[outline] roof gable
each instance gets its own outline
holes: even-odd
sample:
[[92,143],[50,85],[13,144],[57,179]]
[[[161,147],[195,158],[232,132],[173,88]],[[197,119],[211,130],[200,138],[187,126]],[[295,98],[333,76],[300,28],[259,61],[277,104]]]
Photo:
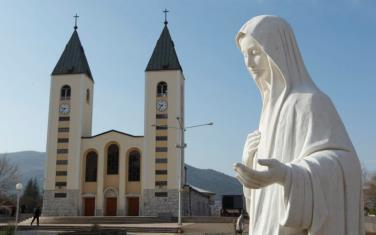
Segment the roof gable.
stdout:
[[113,130],[109,130],[98,134],[93,136],[83,136],[80,138],[85,139],[90,139],[95,138],[100,136],[105,135],[112,133],[114,133],[118,134],[123,135],[134,138],[142,138],[145,136],[137,136],[133,135],[123,132],[115,130],[111,129]]

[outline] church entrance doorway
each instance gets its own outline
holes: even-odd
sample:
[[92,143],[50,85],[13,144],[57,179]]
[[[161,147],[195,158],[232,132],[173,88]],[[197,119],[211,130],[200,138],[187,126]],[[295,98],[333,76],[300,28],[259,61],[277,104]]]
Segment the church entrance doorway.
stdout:
[[93,197],[87,197],[89,198],[84,198],[84,216],[94,216],[95,214],[95,198]]
[[116,216],[117,204],[117,198],[108,197],[107,199],[106,197],[106,211],[105,215],[108,216]]
[[137,197],[128,197],[127,200],[128,209],[127,214],[129,216],[138,216],[139,214],[139,198]]

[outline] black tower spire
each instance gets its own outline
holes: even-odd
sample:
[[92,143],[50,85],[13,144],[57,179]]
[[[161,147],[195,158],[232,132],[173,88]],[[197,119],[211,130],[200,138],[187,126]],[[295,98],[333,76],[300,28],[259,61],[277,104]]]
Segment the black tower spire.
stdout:
[[182,70],[174,47],[174,43],[170,35],[167,25],[168,24],[167,19],[167,8],[164,12],[165,14],[165,25],[159,39],[158,40],[151,57],[145,71],[171,70]]
[[92,81],[93,79],[89,65],[79,38],[77,31],[77,15],[75,16],[76,20],[74,30],[74,31],[63,52],[61,56],[52,73],[52,75],[77,74],[86,74]]

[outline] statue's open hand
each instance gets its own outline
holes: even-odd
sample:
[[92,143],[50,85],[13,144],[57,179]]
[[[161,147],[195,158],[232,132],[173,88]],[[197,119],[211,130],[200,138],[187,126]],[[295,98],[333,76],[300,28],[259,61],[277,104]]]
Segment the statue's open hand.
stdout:
[[243,154],[243,158],[242,160],[243,164],[247,165],[249,166],[251,161],[253,160],[254,156],[257,151],[261,136],[261,133],[257,130],[248,135],[247,138],[245,146],[246,146],[247,154]]
[[284,186],[285,179],[288,171],[288,167],[283,163],[275,159],[259,159],[258,162],[259,164],[267,167],[267,170],[260,171],[252,169],[240,163],[234,164],[234,170],[237,172],[236,177],[242,185],[248,188],[254,189],[258,189],[269,185],[274,183],[278,183]]

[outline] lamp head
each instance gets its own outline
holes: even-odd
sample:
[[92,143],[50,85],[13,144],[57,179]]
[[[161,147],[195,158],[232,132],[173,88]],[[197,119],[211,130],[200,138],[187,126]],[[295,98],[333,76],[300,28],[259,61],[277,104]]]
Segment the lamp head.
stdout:
[[17,183],[16,185],[16,189],[17,191],[21,191],[23,187],[24,186],[20,183]]

